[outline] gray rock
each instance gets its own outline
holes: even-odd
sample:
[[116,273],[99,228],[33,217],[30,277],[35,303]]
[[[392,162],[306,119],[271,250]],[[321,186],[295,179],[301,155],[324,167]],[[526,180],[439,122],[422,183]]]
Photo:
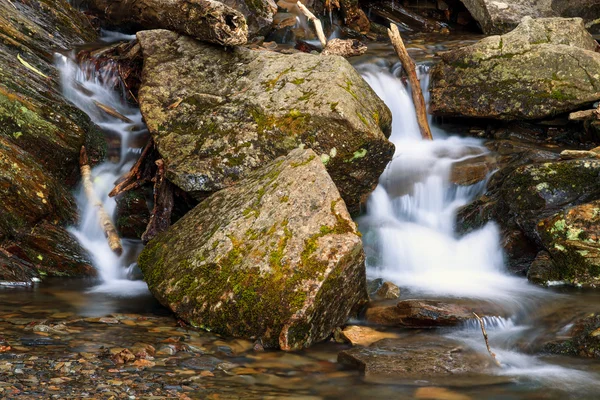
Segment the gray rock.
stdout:
[[139,94],[140,108],[161,155],[166,161],[168,178],[179,187],[199,198],[233,184],[246,176],[251,171],[303,144],[313,149],[325,164],[351,212],[355,212],[377,184],[378,178],[392,156],[395,146],[385,138],[390,133],[391,115],[388,109],[347,61],[341,57],[304,54],[285,55],[243,48],[225,49],[202,43],[169,31],[157,30],[137,33],[144,53],[143,79]]
[[553,18],[539,19],[525,18],[516,29],[504,35],[487,37],[473,45],[441,54],[442,61],[433,68],[432,75],[431,104],[430,111],[435,115],[480,117],[506,120],[539,119],[570,111],[600,99],[600,53],[595,52],[596,42],[586,30],[582,20],[577,18],[569,19]]
[[478,21],[485,34],[499,34],[507,32],[517,26],[523,17],[531,17],[535,18],[548,17],[579,17],[583,18],[588,22],[600,17],[600,4],[595,0],[461,0],[474,18]]
[[150,241],[139,257],[139,264],[151,291],[160,302],[171,309],[181,318],[196,326],[222,334],[261,340],[265,347],[279,347],[286,350],[303,348],[328,337],[334,328],[343,324],[356,306],[367,299],[363,248],[360,237],[335,186],[318,156],[311,150],[298,149],[252,173],[237,184],[213,194],[172,226],[169,230]]

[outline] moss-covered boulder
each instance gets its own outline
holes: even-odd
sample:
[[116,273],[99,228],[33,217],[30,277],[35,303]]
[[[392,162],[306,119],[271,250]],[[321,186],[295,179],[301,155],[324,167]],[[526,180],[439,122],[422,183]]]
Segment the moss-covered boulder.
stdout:
[[487,37],[473,45],[441,54],[441,63],[435,66],[432,72],[431,113],[435,115],[477,117],[510,120],[543,118],[570,111],[600,99],[600,53],[595,52],[597,44],[586,29],[581,19],[544,18],[540,19],[524,18],[516,29],[504,35]]
[[567,208],[554,215],[539,222],[537,230],[543,245],[552,257],[552,268],[546,271],[546,275],[538,278],[547,281],[564,281],[574,285],[595,286],[600,285],[600,201],[594,201],[589,203]]
[[222,334],[261,340],[266,347],[279,347],[285,350],[300,349],[327,338],[334,328],[344,323],[357,305],[367,300],[363,249],[360,237],[340,195],[318,156],[311,150],[296,149],[287,156],[279,158],[247,176],[236,185],[222,190],[207,198],[165,232],[149,242],[139,257],[138,262],[151,291],[160,302],[174,311],[179,317],[193,325]]
[[375,187],[379,176],[393,155],[394,145],[386,139],[391,130],[391,114],[385,105],[345,59],[335,56],[322,57],[303,53],[290,55],[240,48],[224,49],[164,30],[138,32],[138,37],[144,56],[142,84],[139,93],[140,108],[161,155],[166,161],[168,178],[182,189],[200,198],[231,185],[243,178],[251,171],[303,144],[313,149],[326,166],[348,207],[353,213]]

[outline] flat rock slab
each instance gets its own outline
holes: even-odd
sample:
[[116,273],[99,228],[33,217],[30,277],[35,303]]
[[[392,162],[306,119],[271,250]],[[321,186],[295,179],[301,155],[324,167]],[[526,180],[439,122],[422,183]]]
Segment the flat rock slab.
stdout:
[[443,376],[479,373],[492,366],[492,362],[483,355],[468,349],[456,342],[440,337],[420,336],[411,340],[405,339],[384,339],[375,343],[368,347],[357,347],[338,353],[338,362],[355,367],[366,377],[390,377],[402,379],[425,379]]
[[387,139],[391,131],[391,114],[386,106],[346,60],[337,56],[318,56],[302,53],[289,55],[243,48],[226,49],[197,41],[166,30],[137,32],[144,56],[142,83],[139,92],[140,108],[160,154],[165,159],[168,179],[181,188],[201,199],[242,179],[253,170],[301,145],[313,149],[325,165],[351,212],[358,211],[359,205],[377,185],[378,178],[393,155],[394,147]]
[[448,326],[454,326],[469,319],[473,318],[473,314],[465,307],[433,300],[402,300],[395,305],[387,306],[379,306],[368,308],[365,314],[365,319],[370,323],[385,326],[395,326],[419,328],[426,328]]
[[221,334],[260,340],[265,347],[277,347],[288,350],[306,347],[329,336],[334,328],[343,325],[355,307],[367,301],[364,255],[360,236],[334,184],[318,156],[310,149],[298,149],[250,174],[236,185],[215,193],[197,206],[162,234],[150,241],[139,257],[139,265],[151,291],[159,301],[191,324]]

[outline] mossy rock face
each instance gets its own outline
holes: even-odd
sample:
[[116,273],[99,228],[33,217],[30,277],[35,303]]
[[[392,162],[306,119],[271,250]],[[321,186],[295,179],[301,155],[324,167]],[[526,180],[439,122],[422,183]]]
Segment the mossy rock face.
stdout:
[[21,231],[26,230],[44,219],[55,221],[59,223],[74,223],[76,215],[76,206],[74,200],[66,187],[57,182],[31,155],[0,135],[0,237],[17,237]]
[[544,350],[549,353],[584,357],[591,358],[600,359],[600,313],[594,313],[579,319],[574,322],[573,326],[568,334],[570,338],[566,340],[556,341],[545,345]]
[[393,155],[394,147],[387,139],[391,129],[391,114],[385,105],[347,61],[341,57],[304,54],[286,55],[243,48],[225,49],[196,41],[169,31],[155,30],[137,32],[144,56],[142,84],[139,93],[140,108],[161,155],[166,161],[168,178],[182,189],[200,198],[229,186],[242,179],[253,170],[303,144],[315,151],[327,168],[351,212],[357,211],[360,204],[376,186],[379,176]]
[[586,29],[581,19],[546,18],[534,19],[525,17],[516,29],[504,35],[487,37],[476,44],[441,54],[442,61],[433,68],[432,75],[431,104],[430,111],[433,115],[479,117],[505,120],[540,119],[571,111],[600,99],[600,53],[595,52],[597,44]]
[[[34,0],[26,2],[14,2],[14,7],[8,2],[0,3],[0,96],[0,135],[8,138],[23,149],[29,152],[51,173],[68,184],[77,182],[79,149],[85,144],[92,159],[96,161],[103,157],[105,145],[100,132],[84,113],[67,101],[61,93],[59,73],[54,66],[54,53],[94,40],[96,36],[89,23],[82,14],[75,10],[65,0]],[[22,63],[19,58],[37,71],[32,70]]]
[[547,219],[540,221],[537,227],[537,231],[544,246],[552,257],[552,268],[549,272],[548,280],[556,280],[563,281],[576,285],[597,287],[600,283],[600,201],[595,201],[588,203],[568,208]]
[[279,347],[285,350],[300,349],[327,338],[334,328],[343,324],[357,305],[367,300],[364,258],[361,239],[335,186],[318,156],[311,150],[296,149],[286,157],[281,157],[252,173],[237,184],[211,195],[162,234],[150,241],[139,257],[138,262],[151,291],[160,302],[174,311],[179,317],[193,325],[222,334],[261,340],[266,347]]
[[580,204],[600,198],[600,160],[570,160],[527,165],[517,168],[505,179],[500,190],[502,202],[507,205],[510,215],[514,217],[518,225],[532,238],[538,221],[554,214],[558,211],[572,205]]

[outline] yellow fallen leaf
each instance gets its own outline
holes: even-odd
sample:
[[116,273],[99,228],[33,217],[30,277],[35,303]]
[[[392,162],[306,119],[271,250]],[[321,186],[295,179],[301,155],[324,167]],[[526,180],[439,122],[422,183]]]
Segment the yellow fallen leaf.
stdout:
[[49,77],[34,67],[26,61],[21,58],[20,54],[17,54],[17,58],[20,62],[23,65],[35,73],[45,78],[47,78]]

